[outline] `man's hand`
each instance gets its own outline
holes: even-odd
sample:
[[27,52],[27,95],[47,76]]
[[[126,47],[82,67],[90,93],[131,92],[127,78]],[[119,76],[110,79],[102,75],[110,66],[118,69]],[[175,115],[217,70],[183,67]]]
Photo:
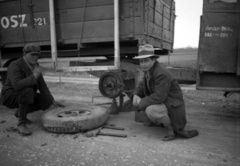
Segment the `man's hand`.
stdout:
[[133,97],[133,105],[135,106],[139,106],[139,104],[141,100],[141,98],[139,96],[135,95]]
[[38,78],[42,73],[42,68],[39,66],[35,66],[34,71],[33,69],[33,74],[35,78]]
[[54,107],[65,107],[63,104],[54,100],[52,104]]

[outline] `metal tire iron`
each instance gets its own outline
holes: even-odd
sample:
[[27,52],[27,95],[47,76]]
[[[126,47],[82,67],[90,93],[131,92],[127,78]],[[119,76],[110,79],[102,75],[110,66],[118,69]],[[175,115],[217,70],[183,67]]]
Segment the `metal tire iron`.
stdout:
[[118,137],[126,138],[127,136],[126,134],[109,132],[100,131],[105,128],[106,129],[118,130],[122,130],[123,132],[124,128],[120,127],[118,127],[110,125],[105,125],[103,126],[102,126],[96,129],[89,131],[86,133],[85,134],[86,137],[95,137],[99,135],[105,136],[109,136]]

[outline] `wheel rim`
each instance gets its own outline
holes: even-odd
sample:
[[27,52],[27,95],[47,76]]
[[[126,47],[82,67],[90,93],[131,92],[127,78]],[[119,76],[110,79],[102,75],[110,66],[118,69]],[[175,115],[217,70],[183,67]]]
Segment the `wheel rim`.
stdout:
[[74,110],[67,110],[63,112],[59,112],[61,113],[57,114],[57,117],[61,118],[74,117],[80,117],[92,115],[90,114],[92,113],[88,110],[84,109],[76,109]]

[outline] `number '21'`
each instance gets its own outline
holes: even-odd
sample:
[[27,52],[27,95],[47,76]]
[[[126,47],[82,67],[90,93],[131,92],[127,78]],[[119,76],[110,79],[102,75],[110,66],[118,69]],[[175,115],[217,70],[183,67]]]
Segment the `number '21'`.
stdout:
[[34,18],[35,24],[34,22],[35,27],[36,25],[41,26],[42,25],[46,25],[46,18]]

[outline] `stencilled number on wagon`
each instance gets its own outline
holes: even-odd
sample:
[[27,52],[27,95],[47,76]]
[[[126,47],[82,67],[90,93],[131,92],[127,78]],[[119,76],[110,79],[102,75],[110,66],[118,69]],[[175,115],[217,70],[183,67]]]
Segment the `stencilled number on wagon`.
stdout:
[[[20,14],[22,15],[14,15],[6,17],[7,16],[0,17],[0,28],[6,29],[9,28],[14,28],[25,27],[32,25],[32,24],[29,25],[27,22],[27,21],[28,20],[29,23],[29,17],[28,19],[27,19],[28,15],[24,14]],[[39,26],[46,25],[47,23],[46,18],[44,17],[40,17],[38,18],[34,18],[34,26]]]
[[10,28],[22,27],[26,27],[28,26],[26,22],[25,23],[26,18],[26,14],[22,14],[20,15],[13,15],[9,17],[7,17],[5,16],[0,18],[0,23],[1,27],[5,29]]
[[34,18],[34,25],[37,26],[46,25],[47,23],[46,22],[46,18]]

